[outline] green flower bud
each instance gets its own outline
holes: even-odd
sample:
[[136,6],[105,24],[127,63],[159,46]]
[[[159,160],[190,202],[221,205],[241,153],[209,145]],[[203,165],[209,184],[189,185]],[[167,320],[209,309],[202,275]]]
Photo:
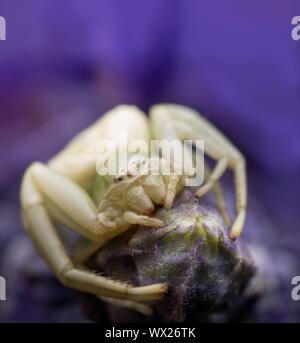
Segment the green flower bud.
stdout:
[[208,205],[200,205],[204,202],[196,198],[190,190],[184,190],[177,198],[172,208],[168,210],[161,208],[154,215],[165,222],[166,226],[159,228],[140,227],[134,228],[110,241],[101,251],[97,257],[100,268],[110,276],[128,281],[129,280],[135,285],[146,285],[159,282],[168,282],[169,290],[164,299],[151,303],[158,315],[166,320],[176,321],[193,320],[209,320],[210,316],[217,312],[224,311],[232,307],[242,293],[255,271],[251,259],[239,240],[233,242],[229,237],[229,231],[218,213]]

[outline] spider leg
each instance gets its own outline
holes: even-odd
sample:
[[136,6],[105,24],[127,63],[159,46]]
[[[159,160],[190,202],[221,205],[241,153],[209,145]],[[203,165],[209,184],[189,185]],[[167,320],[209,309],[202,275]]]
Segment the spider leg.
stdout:
[[147,315],[149,316],[153,314],[153,309],[149,306],[148,305],[139,303],[134,301],[118,299],[109,297],[101,296],[99,296],[99,300],[100,299],[105,302],[111,304],[118,306],[124,307],[125,308],[134,310],[145,315]]
[[[75,265],[82,265],[88,258],[99,250],[103,246],[105,242],[102,243],[92,242],[84,238],[78,242],[73,249],[71,253],[71,259]],[[150,315],[154,312],[151,307],[145,304],[142,304],[136,301],[119,299],[110,297],[102,296],[98,296],[98,298],[107,303],[126,308],[134,310],[145,315]]]
[[205,148],[205,153],[210,157],[218,161],[216,166],[208,180],[208,184],[200,188],[199,192],[202,196],[205,191],[209,190],[217,179],[221,177],[227,166],[233,170],[235,183],[236,195],[236,204],[237,216],[231,229],[230,237],[235,240],[240,234],[244,225],[246,215],[247,195],[246,171],[244,158],[237,148],[214,126],[197,112],[187,107],[168,104],[154,105],[150,110],[151,131],[154,138],[161,139],[168,137],[173,139],[176,138],[181,141],[186,140],[192,140],[194,145],[197,140],[204,140]]
[[[72,250],[71,255],[71,259],[75,265],[82,265],[88,258],[99,250],[103,246],[105,242],[101,243],[93,242],[84,238],[78,242]],[[145,304],[142,304],[136,301],[119,299],[105,296],[98,296],[101,300],[107,303],[126,308],[134,310],[145,315],[150,315],[154,312],[151,307]]]
[[111,152],[107,151],[103,152],[101,147],[103,142],[108,141],[117,145],[117,151],[121,153],[127,150],[127,144],[119,144],[119,138],[123,133],[127,133],[128,143],[129,147],[132,142],[143,141],[148,144],[150,139],[149,134],[148,121],[144,112],[134,106],[120,105],[103,114],[96,122],[76,135],[63,149],[48,162],[48,165],[54,170],[72,180],[88,191],[92,190],[93,184],[97,174],[97,165],[101,165],[110,158],[115,156],[116,151],[113,148]]
[[230,232],[230,238],[234,239],[238,238],[241,233],[242,229],[244,225],[246,216],[247,196],[247,191],[246,170],[245,161],[242,156],[238,160],[234,161],[233,169],[234,171],[234,176],[236,192],[236,206],[237,216],[234,222]]
[[172,207],[176,194],[176,188],[179,181],[179,177],[177,175],[173,174],[171,174],[168,178],[168,180],[166,194],[164,205],[164,206],[166,209],[170,209]]
[[108,239],[104,238],[102,242],[94,242],[89,240],[85,238],[82,238],[72,249],[70,259],[71,257],[71,259],[75,265],[81,265],[90,257],[99,250],[106,243]]
[[[211,144],[206,144],[206,148],[205,153],[212,158],[220,158],[220,162],[213,171],[211,175],[215,173],[220,176],[223,174],[218,171],[225,172],[224,166],[228,164],[229,167],[233,170],[234,176],[235,187],[236,197],[236,209],[237,215],[232,225],[230,232],[230,238],[234,240],[238,238],[242,231],[245,221],[246,216],[247,196],[247,188],[246,173],[245,162],[244,158],[240,153],[235,150],[231,149],[230,146],[224,148],[219,149],[223,155],[219,156],[215,152],[218,148],[217,144],[212,148],[213,144],[209,143]],[[212,176],[211,179],[211,184],[209,177],[207,183],[212,185],[214,184],[213,180],[217,181],[219,179]],[[202,196],[201,189],[197,191],[194,194],[198,197],[199,191]],[[220,164],[224,164],[219,169]],[[206,185],[202,186],[205,190]],[[206,143],[209,140],[205,140]],[[227,152],[226,148],[228,148]]]
[[[211,190],[215,197],[218,211],[219,211],[224,221],[228,227],[231,227],[232,223],[229,215],[227,209],[226,203],[224,197],[223,190],[221,185],[220,182],[216,181],[213,185],[211,189]],[[210,172],[210,170],[206,163],[204,166],[205,175],[205,179],[209,178]]]
[[[21,200],[22,204],[24,225],[28,233],[31,237],[37,249],[54,273],[61,281],[64,285],[81,291],[103,296],[130,300],[143,301],[158,299],[162,298],[168,286],[164,283],[138,287],[133,287],[126,283],[115,281],[110,279],[76,267],[67,254],[57,233],[55,226],[50,217],[46,207],[44,201],[39,185],[42,181],[36,182],[37,176],[30,167],[25,174],[21,188]],[[81,199],[78,193],[74,192],[76,199],[82,203]],[[80,218],[83,223],[89,222],[81,219],[86,217],[83,214]],[[46,195],[51,196],[51,191]],[[64,196],[68,199],[68,194]]]
[[162,220],[144,215],[136,214],[135,212],[131,211],[126,211],[123,216],[124,220],[129,223],[133,225],[133,224],[137,224],[145,226],[156,227],[162,227],[164,226],[164,222]]
[[42,197],[45,195],[46,200],[42,200],[50,207],[46,208],[49,209],[54,217],[56,217],[66,224],[70,224],[71,229],[78,229],[78,233],[85,236],[89,239],[93,239],[97,240],[98,237],[106,233],[106,228],[97,220],[97,210],[95,205],[85,190],[66,177],[52,170],[42,163],[35,162],[28,169],[24,178],[22,195],[25,195],[21,199],[24,207],[29,207],[31,204],[30,192],[34,188],[40,193]]
[[211,190],[213,186],[220,178],[223,174],[227,168],[228,164],[228,158],[229,157],[225,156],[218,160],[218,161],[213,171],[209,176],[204,185],[195,192],[195,195],[199,197],[204,195],[206,193]]

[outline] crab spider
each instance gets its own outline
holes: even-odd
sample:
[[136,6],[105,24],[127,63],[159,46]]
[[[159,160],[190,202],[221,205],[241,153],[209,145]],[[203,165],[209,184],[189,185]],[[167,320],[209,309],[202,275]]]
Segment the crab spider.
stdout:
[[[165,225],[161,220],[151,217],[157,204],[170,208],[176,195],[182,188],[186,175],[167,175],[120,172],[112,176],[97,175],[96,167],[100,160],[102,164],[114,157],[111,151],[99,155],[96,148],[100,141],[107,140],[116,141],[122,133],[126,133],[128,144],[137,140],[144,141],[147,147],[152,139],[205,140],[205,153],[218,161],[214,170],[207,178],[206,182],[196,193],[199,197],[211,190],[216,195],[218,207],[228,226],[230,221],[218,180],[227,167],[233,168],[235,174],[238,215],[231,229],[230,235],[234,239],[238,237],[244,224],[246,207],[246,185],[245,162],[240,152],[214,127],[196,112],[186,107],[174,105],[156,105],[151,108],[149,120],[137,107],[121,105],[104,115],[94,124],[79,134],[59,153],[46,164],[35,162],[28,167],[22,180],[21,191],[22,216],[25,228],[40,254],[63,284],[72,288],[97,295],[101,299],[108,302],[133,309],[145,314],[152,314],[151,307],[138,302],[161,299],[167,290],[167,283],[160,283],[137,287],[99,275],[92,273],[83,266],[84,262],[110,239],[126,230],[133,224],[138,224],[152,227]],[[67,253],[57,232],[57,223],[61,223],[84,238],[75,246],[70,257]],[[152,171],[151,159],[141,151],[128,161],[133,170],[139,171],[143,165],[147,171]],[[127,146],[119,145],[114,154],[127,153]],[[165,156],[157,156],[156,160],[166,163]]]

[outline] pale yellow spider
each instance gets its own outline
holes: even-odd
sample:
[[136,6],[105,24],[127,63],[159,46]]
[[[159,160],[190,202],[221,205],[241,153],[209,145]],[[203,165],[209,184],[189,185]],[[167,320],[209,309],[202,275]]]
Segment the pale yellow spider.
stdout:
[[[226,222],[230,227],[230,222],[220,186],[217,182],[228,166],[232,168],[235,174],[237,215],[230,232],[231,239],[236,239],[240,234],[245,221],[247,197],[245,163],[243,156],[224,135],[197,112],[184,106],[165,104],[161,104],[151,107],[149,118],[136,107],[123,105],[115,108],[104,115],[94,124],[79,134],[58,154],[45,165],[35,161],[25,172],[21,187],[21,201],[24,226],[40,254],[58,278],[64,285],[99,296],[104,301],[134,309],[145,314],[152,314],[152,308],[139,302],[161,299],[168,288],[167,283],[162,283],[136,287],[95,274],[83,267],[83,263],[111,238],[125,231],[133,224],[139,224],[147,226],[163,226],[164,222],[150,216],[154,211],[154,204],[164,205],[167,209],[171,207],[175,196],[180,190],[187,176],[172,173],[168,176],[159,175],[133,175],[129,173],[111,177],[97,176],[97,163],[110,160],[113,156],[107,153],[99,154],[97,147],[102,140],[117,141],[122,134],[126,133],[128,144],[141,140],[149,146],[151,139],[162,140],[204,140],[206,154],[217,161],[216,167],[208,176],[205,184],[195,192],[198,197],[211,190],[216,194],[218,207]],[[56,230],[56,222],[63,224],[83,237],[68,256]],[[136,170],[150,161],[141,150],[137,158],[129,161]],[[118,154],[127,151],[127,147],[118,145]],[[162,155],[159,160],[165,160]]]

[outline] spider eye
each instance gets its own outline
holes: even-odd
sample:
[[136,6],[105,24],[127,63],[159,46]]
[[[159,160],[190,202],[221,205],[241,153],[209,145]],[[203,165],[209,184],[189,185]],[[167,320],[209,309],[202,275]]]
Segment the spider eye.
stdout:
[[123,177],[121,176],[117,176],[113,178],[113,181],[116,183],[122,181],[123,181]]

